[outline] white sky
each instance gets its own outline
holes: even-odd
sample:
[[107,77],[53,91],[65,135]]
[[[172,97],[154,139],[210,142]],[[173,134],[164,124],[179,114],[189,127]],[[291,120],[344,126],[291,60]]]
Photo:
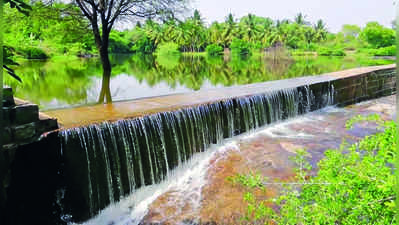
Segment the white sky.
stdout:
[[199,10],[207,23],[215,21],[223,21],[226,15],[231,12],[237,19],[251,12],[258,16],[269,17],[273,19],[282,19],[287,18],[292,20],[297,13],[301,12],[307,16],[307,20],[313,23],[320,19],[324,21],[331,32],[336,32],[340,30],[343,24],[356,24],[362,27],[369,21],[376,21],[386,26],[391,27],[391,23],[395,18],[396,9],[395,0],[192,0],[191,6]]

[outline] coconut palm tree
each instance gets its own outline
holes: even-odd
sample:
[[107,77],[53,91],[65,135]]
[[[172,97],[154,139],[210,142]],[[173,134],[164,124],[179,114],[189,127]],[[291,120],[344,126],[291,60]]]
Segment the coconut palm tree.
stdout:
[[249,42],[255,42],[255,40],[258,35],[259,30],[257,25],[256,22],[256,16],[252,14],[248,14],[248,16],[242,18],[239,24],[239,28],[242,39]]
[[225,20],[224,27],[222,34],[223,38],[223,47],[229,47],[232,41],[235,36],[235,32],[237,31],[237,24],[235,20],[233,15],[230,13],[229,13]]
[[301,13],[298,13],[295,17],[294,19],[295,23],[299,24],[300,25],[309,25],[309,22],[306,21],[306,18],[307,16]]
[[221,46],[225,45],[224,44],[223,29],[224,29],[223,25],[217,22],[213,22],[209,28],[208,31],[208,35],[210,43],[217,44]]
[[315,40],[318,41],[325,40],[327,36],[327,31],[326,26],[323,20],[319,19],[314,26],[315,32]]

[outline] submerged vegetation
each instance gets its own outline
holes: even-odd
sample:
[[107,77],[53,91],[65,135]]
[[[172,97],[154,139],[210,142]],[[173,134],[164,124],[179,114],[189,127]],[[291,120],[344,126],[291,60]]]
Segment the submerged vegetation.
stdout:
[[[207,26],[199,12],[195,10],[193,16],[180,20],[172,17],[158,21],[149,19],[137,23],[133,28],[120,31],[112,29],[109,36],[109,53],[131,53],[150,54],[159,51],[164,46],[173,47],[181,52],[206,52],[211,56],[224,54],[224,49],[229,49],[233,54],[246,55],[258,52],[264,52],[275,46],[283,46],[297,55],[305,55],[313,52],[320,55],[337,56],[343,56],[349,51],[369,55],[383,56],[388,55],[394,55],[396,49],[394,30],[383,26],[375,22],[368,23],[363,29],[355,25],[344,25],[341,31],[335,34],[328,31],[324,22],[320,20],[313,24],[306,21],[306,16],[300,13],[292,20],[287,19],[275,21],[271,19],[250,14],[241,18],[234,18],[233,14],[228,14],[224,22],[214,22]],[[16,54],[26,58],[46,58],[61,55],[88,56],[98,54],[88,20],[82,15],[77,6],[63,3],[54,3],[47,5],[36,1],[32,6],[29,17],[17,12],[17,10],[6,7],[4,15],[5,43],[15,48]]]
[[[307,154],[305,150],[299,150],[294,160],[297,166],[296,171],[296,180],[295,185],[286,184],[280,196],[273,199],[260,200],[252,193],[258,188],[262,190],[267,189],[262,176],[258,174],[238,175],[230,178],[234,183],[247,187],[248,192],[243,197],[248,207],[243,219],[252,224],[270,223],[275,224],[395,224],[395,177],[393,173],[394,160],[398,135],[398,129],[394,121],[382,121],[380,117],[376,114],[367,116],[357,116],[347,122],[347,128],[351,129],[355,124],[364,121],[375,121],[383,130],[376,134],[366,137],[353,145],[343,144],[340,149],[327,150],[323,159],[319,162],[317,175],[311,177],[310,172],[312,168],[307,161]],[[276,205],[275,209],[270,208],[271,205]]]

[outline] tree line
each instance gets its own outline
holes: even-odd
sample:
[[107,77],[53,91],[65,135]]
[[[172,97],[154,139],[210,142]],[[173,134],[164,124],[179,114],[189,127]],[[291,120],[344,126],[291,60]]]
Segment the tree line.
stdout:
[[[224,22],[214,22],[207,26],[199,11],[195,10],[192,16],[180,20],[172,16],[159,19],[144,19],[137,23],[132,28],[121,31],[114,29],[109,30],[109,43],[108,50],[112,53],[143,53],[148,54],[156,52],[157,48],[175,48],[180,52],[201,52],[208,51],[212,54],[223,54],[224,49],[237,49],[237,53],[244,54],[256,51],[261,51],[277,45],[281,45],[298,53],[305,51],[315,51],[322,55],[343,55],[349,50],[376,55],[394,55],[395,34],[393,29],[385,27],[375,22],[368,23],[363,29],[355,25],[344,25],[341,31],[335,34],[328,31],[325,22],[321,19],[312,24],[306,20],[306,16],[300,13],[292,20],[287,19],[275,20],[250,14],[240,18],[236,18],[231,14],[227,15]],[[44,58],[56,55],[72,55],[83,56],[99,54],[89,21],[82,14],[77,6],[61,3],[46,5],[40,2],[36,2],[32,6],[29,18],[19,13],[15,9],[5,8],[5,42],[11,46],[15,46],[15,51],[20,55],[26,58]]]

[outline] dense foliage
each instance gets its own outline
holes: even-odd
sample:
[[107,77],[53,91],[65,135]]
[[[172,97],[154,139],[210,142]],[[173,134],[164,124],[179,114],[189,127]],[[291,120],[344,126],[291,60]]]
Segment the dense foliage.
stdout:
[[16,53],[28,57],[34,56],[34,58],[65,54],[74,55],[80,55],[84,53],[88,53],[93,51],[94,43],[88,23],[81,15],[79,9],[69,4],[57,3],[50,5],[46,5],[40,2],[37,2],[31,6],[33,7],[28,16],[20,13],[17,10],[6,7],[4,14],[4,42],[15,49]]
[[[395,178],[393,171],[394,159],[398,134],[397,126],[394,121],[383,122],[378,115],[358,116],[347,122],[349,130],[355,122],[375,120],[385,131],[366,137],[357,143],[349,146],[343,144],[340,149],[328,150],[325,154],[325,158],[319,162],[317,175],[309,178],[311,167],[307,161],[307,153],[303,150],[299,151],[294,160],[297,165],[295,186],[287,184],[281,196],[272,200],[258,201],[252,192],[253,188],[268,188],[262,184],[264,179],[261,175],[238,175],[232,179],[235,183],[239,183],[249,188],[244,198],[248,206],[248,211],[244,218],[251,223],[262,223],[273,222],[277,224],[395,224]],[[276,204],[279,209],[275,211],[265,205]]]
[[217,44],[211,44],[206,47],[206,51],[209,56],[212,56],[223,55],[223,51],[224,51],[223,47]]
[[230,46],[232,54],[237,55],[248,55],[251,53],[250,50],[250,46],[249,42],[246,41],[241,39],[235,38],[234,38]]
[[376,22],[371,22],[366,25],[366,26],[360,33],[360,37],[363,39],[370,45],[374,48],[378,48],[391,46],[395,44],[395,33],[393,29],[386,28]]
[[[316,52],[320,55],[342,56],[349,50],[371,55],[395,55],[395,38],[393,29],[384,27],[376,22],[370,22],[363,29],[355,25],[344,25],[338,34],[329,33],[324,22],[320,20],[313,24],[306,21],[306,16],[299,14],[291,21],[287,19],[275,21],[269,18],[261,17],[250,14],[239,19],[230,14],[226,18],[224,22],[216,22],[206,25],[199,12],[195,10],[193,16],[181,20],[170,18],[159,21],[148,19],[141,23],[137,23],[133,28],[120,31],[112,29],[109,39],[109,52],[114,53],[142,53],[147,54],[155,52],[159,45],[165,43],[176,43],[180,52],[199,52],[206,51],[211,55],[218,55],[222,53],[221,49],[228,48],[241,55],[264,51],[276,46],[282,46],[293,51],[297,54],[309,52]],[[92,32],[87,19],[82,16],[78,8],[72,4],[58,3],[47,5],[40,2],[35,2],[28,17],[8,7],[5,8],[5,43],[14,47],[17,53],[24,57],[30,56],[34,53],[35,58],[65,54],[83,56],[97,53]],[[31,48],[41,49],[44,54],[35,54],[39,52]]]
[[177,55],[179,55],[180,54],[179,47],[176,43],[171,42],[167,42],[159,45],[158,46],[156,50],[156,54],[159,56]]

